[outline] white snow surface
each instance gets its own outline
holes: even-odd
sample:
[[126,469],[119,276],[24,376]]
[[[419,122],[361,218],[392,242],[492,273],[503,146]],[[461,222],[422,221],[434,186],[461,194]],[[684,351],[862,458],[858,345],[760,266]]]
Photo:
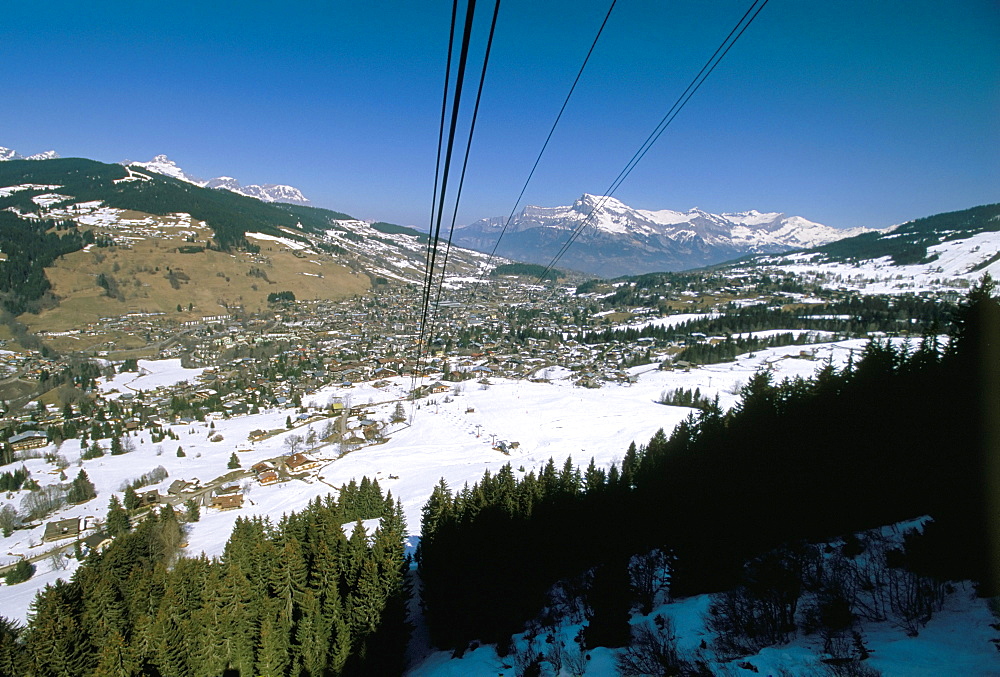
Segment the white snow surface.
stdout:
[[254,233],[248,232],[245,236],[253,239],[276,242],[289,249],[298,250],[308,249],[308,244],[300,241],[266,234],[253,232]]
[[204,372],[204,368],[194,368],[188,369],[181,366],[181,359],[173,359],[153,361],[149,360],[137,360],[138,372],[120,372],[110,379],[99,381],[98,386],[106,398],[115,399],[114,391],[118,391],[118,396],[125,392],[151,391],[159,387],[171,386],[183,381],[193,381]]

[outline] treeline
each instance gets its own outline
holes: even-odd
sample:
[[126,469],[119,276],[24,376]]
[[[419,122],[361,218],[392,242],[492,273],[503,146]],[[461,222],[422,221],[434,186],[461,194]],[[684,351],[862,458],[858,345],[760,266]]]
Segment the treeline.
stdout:
[[695,318],[671,327],[657,326],[617,329],[611,327],[599,332],[579,333],[576,338],[583,343],[633,342],[641,338],[652,338],[664,341],[677,341],[696,333],[718,336],[779,329],[800,329],[831,332],[849,335],[865,335],[869,332],[924,334],[941,332],[949,325],[953,306],[915,297],[892,298],[865,296],[827,303],[810,305],[807,310],[788,310],[762,305],[754,305],[728,311],[721,315]]
[[[429,238],[428,234],[412,228],[395,224],[384,222],[375,222],[371,224],[372,228],[380,232],[388,234],[402,234],[414,236],[419,243],[426,243]],[[394,241],[392,244],[395,245]]]
[[555,281],[564,276],[562,272],[556,269],[549,269],[545,266],[527,263],[511,263],[496,266],[490,273],[490,277],[498,277],[506,275],[511,275],[533,277],[537,279]]
[[[303,511],[284,516],[276,525],[263,518],[238,519],[221,558],[173,559],[183,531],[170,505],[152,515],[116,538],[105,552],[91,555],[68,582],[48,586],[36,597],[26,629],[0,617],[0,673],[43,677],[69,675],[292,675],[296,676],[400,674],[408,631],[404,618],[408,592],[403,577],[406,565],[403,555],[404,523],[400,504],[383,496],[360,514],[357,506],[328,497],[311,502]],[[350,512],[382,520],[372,536],[358,524],[348,540],[340,527]]]
[[687,347],[676,356],[678,360],[704,365],[734,361],[738,355],[768,348],[804,344],[818,341],[805,333],[798,335],[788,332],[765,337],[737,337],[727,336],[724,340],[713,343],[696,343]]
[[568,461],[560,471],[551,463],[518,479],[508,467],[457,493],[441,483],[423,509],[419,566],[432,640],[439,646],[461,647],[473,640],[502,643],[545,605],[550,585],[598,566],[591,621],[599,635],[607,626],[601,619],[627,617],[628,605],[613,600],[628,597],[626,567],[631,556],[657,549],[672,553],[671,590],[680,595],[731,589],[738,581],[743,562],[790,542],[831,537],[925,515],[932,517],[919,545],[921,571],[941,579],[980,581],[982,594],[993,594],[986,554],[985,476],[984,393],[996,371],[982,338],[1000,326],[1000,305],[990,297],[992,282],[986,278],[957,314],[947,349],[928,338],[917,347],[872,341],[857,361],[840,371],[827,363],[814,377],[774,383],[767,372],[760,372],[743,387],[741,404],[726,414],[711,405],[678,425],[669,438],[660,431],[644,446],[629,448],[620,467],[580,469]]

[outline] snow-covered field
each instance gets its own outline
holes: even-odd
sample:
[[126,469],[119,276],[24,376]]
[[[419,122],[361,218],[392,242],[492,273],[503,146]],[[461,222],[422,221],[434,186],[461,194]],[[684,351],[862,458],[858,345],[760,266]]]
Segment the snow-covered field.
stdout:
[[[577,464],[586,465],[592,456],[601,467],[621,460],[630,441],[642,445],[661,427],[668,432],[692,410],[656,404],[663,390],[699,388],[709,398],[718,394],[723,408],[737,403],[737,389],[761,368],[771,369],[776,377],[809,376],[827,359],[840,366],[865,345],[864,339],[763,350],[728,363],[684,371],[659,371],[654,364],[629,369],[638,379],[634,385],[609,384],[597,390],[572,386],[570,370],[549,368],[549,384],[491,378],[488,386],[472,380],[452,385],[452,391],[405,404],[410,422],[387,427],[388,442],[358,448],[340,457],[337,445],[320,446],[311,452],[323,465],[307,479],[261,487],[249,477],[241,480],[247,497],[242,509],[222,512],[203,507],[201,521],[189,525],[185,555],[220,555],[236,518],[256,514],[277,517],[305,506],[309,500],[366,474],[402,501],[411,536],[411,545],[415,545],[421,507],[442,476],[453,489],[478,480],[486,469],[494,471],[509,462],[517,473],[537,468],[553,457],[558,467],[570,455]],[[307,435],[308,425],[285,429],[286,416],[295,419],[297,410],[280,408],[258,414],[170,427],[179,438],[153,445],[147,431],[132,438],[135,452],[81,461],[79,440],[70,440],[40,451],[61,454],[69,464],[64,473],[71,481],[82,467],[96,486],[98,497],[85,504],[65,507],[46,521],[73,517],[104,518],[110,497],[125,483],[162,465],[170,477],[150,487],[164,493],[173,479],[198,480],[203,484],[227,473],[230,455],[238,448],[242,468],[288,453],[284,441],[290,435]],[[368,417],[386,422],[412,385],[410,378],[398,377],[379,388],[363,383],[349,389],[330,387],[302,399],[305,405],[322,408],[335,397],[349,398],[351,406],[367,409]],[[14,586],[0,585],[0,614],[23,621],[36,590],[59,577],[69,577],[76,560],[45,557],[36,563],[38,571],[31,580]],[[154,362],[140,361],[140,374],[120,374],[100,387],[106,391],[144,390],[196,377],[198,370],[184,370],[177,359]],[[413,675],[497,675],[496,660],[478,659],[493,651],[485,647],[456,662],[432,653]],[[25,555],[37,556],[60,544],[42,544],[43,524],[0,540],[0,566]],[[59,481],[59,469],[37,457],[23,463],[42,485]],[[598,666],[612,664],[613,657],[596,652],[590,674],[606,674]],[[280,430],[271,437],[251,444],[247,436],[255,430]],[[494,441],[519,442],[509,456],[492,449]],[[18,508],[26,491],[7,493],[1,500]],[[885,653],[909,651],[888,643]],[[813,359],[800,359],[804,349],[813,354]],[[318,434],[325,422],[311,424]],[[177,446],[183,447],[185,457],[177,457]]]

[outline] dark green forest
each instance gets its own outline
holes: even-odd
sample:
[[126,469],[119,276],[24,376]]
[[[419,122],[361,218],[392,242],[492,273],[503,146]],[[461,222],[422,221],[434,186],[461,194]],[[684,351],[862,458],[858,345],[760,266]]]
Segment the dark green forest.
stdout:
[[74,225],[44,220],[25,220],[8,211],[0,211],[0,250],[8,256],[0,267],[0,296],[4,309],[16,316],[30,310],[37,311],[44,296],[52,288],[44,272],[44,268],[51,265],[59,256],[81,249],[94,238],[91,233],[78,231]]
[[[382,494],[376,482],[366,478],[342,487],[340,500],[317,498],[300,512],[283,516],[275,524],[263,517],[239,518],[220,558],[175,558],[183,529],[170,505],[141,518],[113,500],[107,522],[121,532],[104,552],[90,555],[68,583],[58,582],[41,591],[32,606],[29,625],[25,628],[0,616],[0,674],[7,676],[68,677],[116,675],[179,677],[199,675],[293,675],[297,677],[400,674],[409,630],[404,617],[409,593],[404,577],[409,565],[403,554],[404,521],[400,504]],[[380,527],[369,537],[358,523],[348,540],[340,527],[344,522],[381,517]]]
[[499,277],[505,275],[514,275],[532,277],[541,280],[555,281],[564,276],[562,272],[556,269],[548,269],[544,266],[536,264],[524,263],[512,263],[497,265],[490,273],[490,277]]
[[380,232],[388,234],[403,234],[416,237],[417,241],[421,243],[427,243],[429,238],[428,234],[412,228],[384,222],[375,222],[371,224],[372,228]]
[[[997,409],[996,392],[1000,310],[987,277],[955,314],[950,340],[945,347],[932,338],[904,347],[873,340],[855,362],[840,370],[827,363],[813,378],[774,382],[768,372],[761,372],[743,387],[741,404],[727,413],[707,405],[667,435],[661,430],[647,444],[628,448],[620,467],[547,466],[517,478],[509,466],[457,491],[440,483],[423,509],[419,565],[426,615],[434,642],[441,647],[463,647],[474,640],[504,644],[547,604],[546,593],[557,580],[571,580],[596,567],[590,627],[598,626],[587,646],[627,642],[628,584],[625,568],[631,556],[656,549],[671,553],[671,593],[679,596],[730,589],[740,581],[744,562],[790,544],[823,540],[925,515],[933,519],[912,545],[914,565],[940,580],[977,580],[982,595],[997,594],[987,557],[987,422]],[[615,624],[618,630],[610,641],[604,631]]]

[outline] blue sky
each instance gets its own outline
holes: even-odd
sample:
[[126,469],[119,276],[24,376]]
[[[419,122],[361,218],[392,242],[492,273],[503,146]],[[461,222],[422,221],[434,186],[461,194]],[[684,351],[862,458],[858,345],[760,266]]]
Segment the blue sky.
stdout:
[[[147,160],[162,152],[196,177],[233,176],[243,183],[287,183],[301,188],[314,204],[354,215],[426,228],[429,216],[450,7],[446,2],[128,2],[46,2],[44,14],[36,3],[14,0],[3,11],[0,33],[4,88],[0,116],[0,144],[28,155],[45,150],[104,161]],[[1000,200],[1000,4],[993,0],[955,2],[773,0],[614,196],[637,208],[781,211],[837,227],[879,226]],[[583,192],[602,193],[749,5],[751,0],[676,1],[620,0],[525,198],[525,203],[552,206],[570,203]],[[508,214],[609,4],[584,0],[504,0],[458,223]],[[493,3],[479,2],[475,59],[480,59]]]

